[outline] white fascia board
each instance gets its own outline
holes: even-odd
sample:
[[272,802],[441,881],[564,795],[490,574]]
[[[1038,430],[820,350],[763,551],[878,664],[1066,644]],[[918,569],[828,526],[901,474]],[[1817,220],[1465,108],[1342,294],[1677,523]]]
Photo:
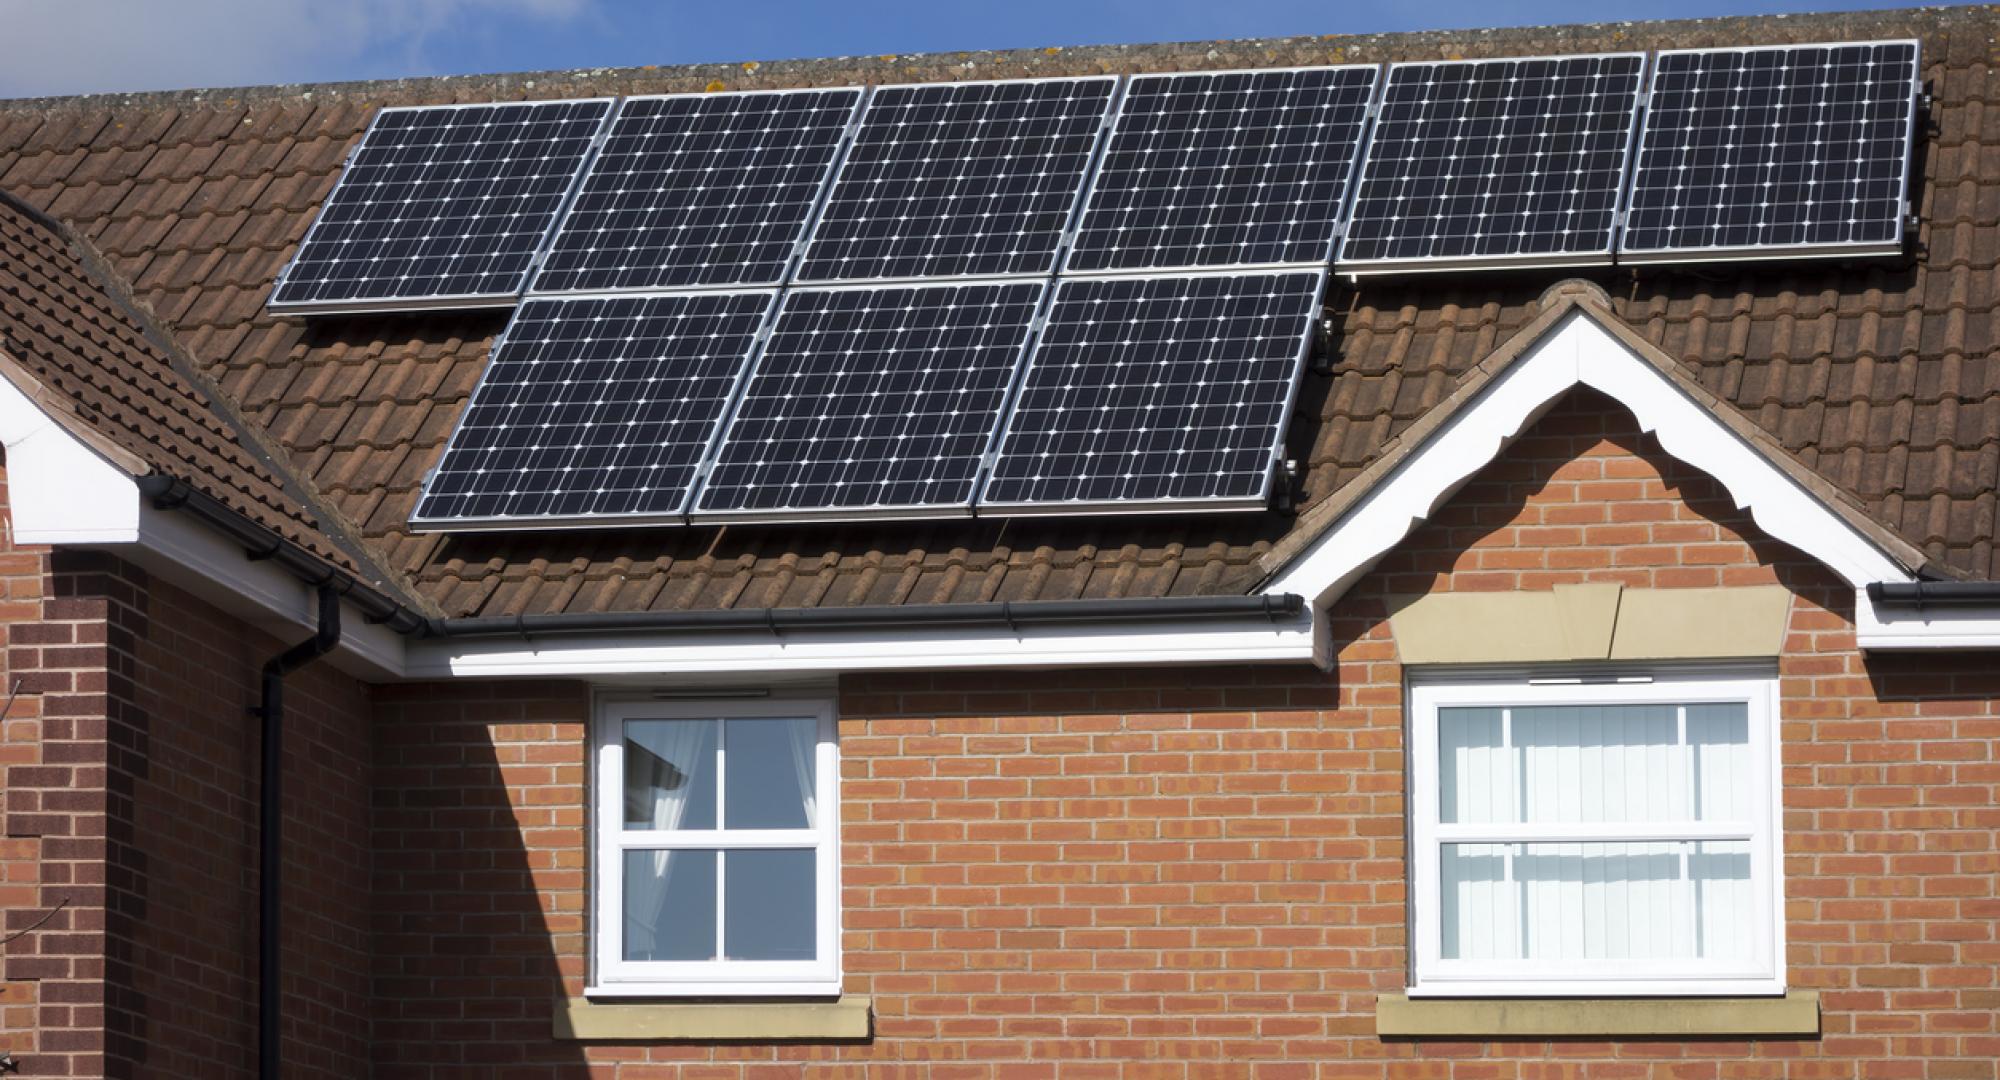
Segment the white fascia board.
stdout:
[[1864,590],[1857,590],[1855,602],[1857,645],[1865,651],[1900,651],[1924,649],[1954,649],[1977,650],[2000,649],[2000,605],[1973,607],[1923,607],[1899,605],[1885,608],[1876,606]]
[[1883,551],[1612,334],[1579,311],[1550,330],[1325,533],[1262,588],[1265,593],[1301,593],[1322,611],[1487,465],[1574,386],[1589,386],[1622,403],[1671,455],[1715,478],[1766,533],[1822,562],[1858,590],[1875,581],[1909,581],[1911,576]]
[[[146,505],[133,476],[51,418],[11,381],[0,378],[0,442],[4,444],[13,543],[105,551],[117,555],[237,617],[281,638],[301,637],[317,626],[317,602],[312,589],[273,563],[248,560],[242,548],[200,522]],[[343,641],[332,661],[364,679],[400,675],[404,642],[387,628],[368,624],[357,609],[343,610]]]
[[705,681],[719,676],[737,680],[873,671],[1023,669],[1069,666],[1229,664],[1259,662],[1312,662],[1315,658],[1312,619],[1305,614],[1281,622],[1253,619],[1179,627],[1159,623],[1009,628],[886,628],[882,630],[652,635],[642,633],[549,636],[536,640],[503,639],[414,641],[409,644],[405,672],[411,678],[486,677],[598,677],[637,675]]

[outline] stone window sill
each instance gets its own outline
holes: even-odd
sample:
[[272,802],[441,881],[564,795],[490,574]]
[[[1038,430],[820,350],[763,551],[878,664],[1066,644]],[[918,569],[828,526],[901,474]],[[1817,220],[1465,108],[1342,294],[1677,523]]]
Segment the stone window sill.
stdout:
[[1726,1037],[1814,1037],[1820,1033],[1819,999],[1816,991],[1791,991],[1781,997],[1652,999],[1414,999],[1402,994],[1384,994],[1377,997],[1376,1026],[1377,1036],[1408,1038],[1535,1038],[1568,1039]]
[[554,1038],[567,1041],[727,1041],[750,1042],[807,1041],[822,1042],[868,1040],[872,1027],[872,1003],[869,997],[849,995],[830,1002],[679,1003],[636,1002],[595,1002],[582,998],[558,999],[554,1014]]

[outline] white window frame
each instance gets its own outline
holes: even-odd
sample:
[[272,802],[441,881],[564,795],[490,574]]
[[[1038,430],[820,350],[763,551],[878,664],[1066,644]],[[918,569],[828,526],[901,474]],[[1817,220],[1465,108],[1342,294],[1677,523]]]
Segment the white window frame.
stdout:
[[[750,700],[601,700],[596,709],[592,830],[595,855],[592,878],[593,970],[587,997],[774,997],[837,996],[841,989],[838,757],[834,704],[827,698],[773,698]],[[693,962],[623,960],[623,859],[627,850],[688,849],[738,850],[807,847],[816,850],[816,958],[811,961],[718,960]],[[818,734],[815,749],[817,823],[808,829],[679,830],[664,832],[624,828],[624,724],[633,720],[711,720],[802,717],[816,720]],[[726,877],[718,872],[718,891],[726,887]],[[719,798],[726,777],[716,776]]]
[[[1785,922],[1783,900],[1778,690],[1774,671],[1634,672],[1626,669],[1603,679],[1566,672],[1543,677],[1517,672],[1464,675],[1411,673],[1408,682],[1409,719],[1412,963],[1408,992],[1412,997],[1672,996],[1775,995],[1784,993]],[[1595,962],[1587,972],[1540,962],[1442,959],[1441,844],[1593,841],[1747,840],[1756,910],[1767,915],[1753,928],[1754,962],[1738,967],[1695,961]],[[1753,820],[1742,822],[1579,824],[1440,824],[1439,707],[1741,703],[1747,705],[1750,770],[1760,789],[1752,793]]]

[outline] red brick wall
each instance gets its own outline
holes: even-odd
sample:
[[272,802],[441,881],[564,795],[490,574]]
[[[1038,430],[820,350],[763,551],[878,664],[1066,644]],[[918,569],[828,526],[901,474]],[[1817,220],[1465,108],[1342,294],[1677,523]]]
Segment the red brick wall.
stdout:
[[[248,1077],[254,1072],[255,880],[257,724],[246,710],[256,700],[258,667],[284,644],[111,556],[8,549],[0,550],[0,629],[6,636],[6,678],[21,689],[0,733],[5,803],[0,832],[0,890],[9,934],[64,905],[36,929],[7,944],[0,988],[0,1048],[14,1053],[25,1076]],[[368,1022],[368,712],[365,686],[321,666],[293,676],[288,685],[288,1076],[365,1076]]]
[[[378,718],[377,900],[381,923],[376,1075],[405,1077],[566,1076],[740,1080],[857,1075],[957,1080],[1162,1076],[1327,1077],[1994,1077],[2000,906],[1997,679],[1983,658],[1864,662],[1854,648],[1847,589],[1798,553],[1762,538],[1713,483],[1670,461],[1605,400],[1582,394],[1545,419],[1338,606],[1338,670],[1274,667],[847,678],[841,689],[846,989],[875,996],[877,1038],[864,1045],[564,1045],[547,1039],[550,997],[580,990],[586,966],[585,697],[567,686],[403,687],[384,692]],[[1428,589],[1539,589],[1585,579],[1664,588],[1781,581],[1797,594],[1782,668],[1790,982],[1824,992],[1824,1039],[1665,1043],[1385,1043],[1373,1037],[1373,996],[1405,985],[1405,886],[1401,676],[1383,597]]]

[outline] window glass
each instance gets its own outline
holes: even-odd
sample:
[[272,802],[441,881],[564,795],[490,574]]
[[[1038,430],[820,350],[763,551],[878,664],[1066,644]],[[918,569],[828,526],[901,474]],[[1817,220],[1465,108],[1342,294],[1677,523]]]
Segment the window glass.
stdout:
[[1648,960],[1709,960],[1736,963],[1754,960],[1751,930],[1756,916],[1748,842],[1639,842],[1441,844],[1441,957],[1448,960],[1563,961]]
[[624,959],[636,961],[702,961],[716,958],[717,851],[676,850],[672,851],[627,851],[624,860]]
[[811,828],[814,822],[816,722],[810,718],[733,718],[726,721],[724,827],[731,829]]
[[816,925],[814,903],[816,884],[815,853],[808,849],[747,849],[727,851],[724,861],[726,879],[723,928],[726,960],[811,960],[816,954]]
[[716,828],[716,790],[717,724],[709,719],[675,719],[667,720],[631,720],[624,723],[625,745],[624,752],[625,774],[624,821],[627,829],[662,830],[704,830]]

